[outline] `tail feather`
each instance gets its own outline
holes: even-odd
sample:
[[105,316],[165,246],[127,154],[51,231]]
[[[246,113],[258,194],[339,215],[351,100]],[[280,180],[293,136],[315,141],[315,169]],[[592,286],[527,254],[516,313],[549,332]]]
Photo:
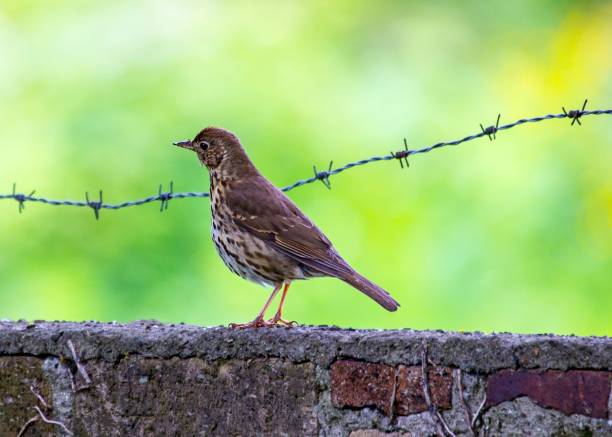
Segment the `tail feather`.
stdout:
[[400,304],[386,291],[354,271],[340,279],[357,289],[371,298],[383,307],[389,311],[395,311],[399,308]]

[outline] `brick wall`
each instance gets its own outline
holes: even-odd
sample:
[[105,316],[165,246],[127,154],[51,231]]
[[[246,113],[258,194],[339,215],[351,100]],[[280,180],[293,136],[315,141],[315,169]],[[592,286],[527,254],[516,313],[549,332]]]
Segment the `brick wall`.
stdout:
[[362,331],[325,328],[266,329],[239,331],[183,325],[165,325],[150,321],[130,324],[0,322],[0,436],[68,435],[115,436],[161,435],[167,436],[224,435],[322,435],[355,437],[427,435],[612,435],[612,338],[466,334],[420,331]]

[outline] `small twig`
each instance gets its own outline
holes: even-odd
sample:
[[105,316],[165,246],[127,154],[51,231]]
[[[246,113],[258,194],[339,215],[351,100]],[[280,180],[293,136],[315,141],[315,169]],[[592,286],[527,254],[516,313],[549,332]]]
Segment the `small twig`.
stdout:
[[[49,419],[45,415],[39,406],[37,405],[33,407],[38,414],[38,416],[34,416],[27,421],[23,426],[17,435],[17,437],[21,437],[30,425],[37,421],[40,418],[43,422],[61,427],[67,434],[72,435],[74,434],[61,422]],[[40,393],[35,390],[33,386],[30,386],[30,390],[37,399],[45,411],[51,411],[52,409],[45,400]],[[73,345],[70,350],[74,350]]]
[[61,427],[64,431],[70,435],[74,434],[61,422],[53,420],[48,419],[37,405],[34,408],[37,412],[42,420],[46,423],[55,425]]
[[396,401],[397,389],[399,378],[399,367],[396,367],[394,374],[394,379],[393,386],[391,394],[390,405],[389,409],[390,413],[389,415],[391,420],[393,420],[395,416],[395,405]]
[[30,386],[30,390],[35,396],[44,408],[47,410],[49,409],[49,406],[41,395],[35,390],[33,386]]
[[462,378],[462,370],[459,368],[455,370],[455,379],[457,383],[459,394],[460,400],[466,415],[467,419],[467,423],[470,430],[473,436],[476,436],[476,433],[473,427],[471,411],[464,397],[464,394]]
[[486,391],[483,397],[483,398],[483,399],[478,408],[472,419],[471,426],[473,428],[477,422],[482,412],[485,405],[487,399],[486,396]]
[[162,356],[150,353],[138,351],[134,351],[134,353],[135,353],[143,357],[143,358],[147,358],[158,359],[163,360],[164,358]]
[[450,428],[438,410],[437,407],[432,400],[429,384],[428,369],[427,344],[424,342],[422,350],[421,364],[422,372],[422,388],[427,406],[431,416],[436,426],[439,436],[446,437],[447,434],[452,437],[457,437]]
[[439,423],[441,423],[443,427],[445,432],[449,434],[448,435],[452,437],[456,437],[456,436],[452,430],[450,428],[444,419],[439,411],[436,411],[436,413]]
[[486,390],[482,400],[475,414],[472,416],[471,410],[469,406],[465,400],[464,395],[462,377],[462,369],[456,369],[456,378],[459,391],[460,399],[468,420],[468,425],[472,435],[476,436],[477,435],[475,427],[478,420],[483,410],[484,406],[486,402]]
[[28,420],[23,426],[17,435],[17,437],[21,437],[26,430],[30,425],[38,420],[38,416],[34,416]]
[[71,340],[68,340],[67,343],[71,353],[74,362],[76,366],[78,371],[83,378],[85,382],[85,386],[76,387],[73,380],[73,389],[79,391],[84,389],[89,388],[92,382],[86,371],[84,367],[81,363],[78,357],[74,346]]

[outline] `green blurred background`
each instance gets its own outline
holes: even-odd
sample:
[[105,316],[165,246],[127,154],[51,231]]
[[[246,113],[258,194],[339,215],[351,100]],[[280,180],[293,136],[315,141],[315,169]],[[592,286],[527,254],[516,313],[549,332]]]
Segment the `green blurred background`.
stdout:
[[[102,188],[109,203],[156,194],[158,183],[173,180],[177,191],[207,191],[209,177],[191,153],[170,146],[172,141],[191,137],[207,124],[225,127],[239,135],[259,169],[280,187],[311,175],[313,163],[322,168],[400,149],[404,136],[413,148],[474,133],[502,112],[502,123],[577,106],[588,96],[591,108],[609,108],[612,103],[612,3],[600,1],[433,2],[301,1],[272,2],[134,1],[63,1],[1,0],[0,13],[0,192],[9,192],[14,181],[21,190],[53,198],[79,199]],[[397,313],[388,313],[340,280],[320,279],[293,284],[285,315],[302,323],[363,327],[566,333],[608,335],[612,332],[612,118],[601,116],[585,118],[581,128],[561,119],[501,132],[495,142],[484,139],[412,158],[408,172],[391,160],[353,169],[333,178],[331,192],[319,183],[297,188],[289,194],[326,233],[346,259],[358,270],[391,292],[403,305]],[[219,260],[211,243],[208,199],[173,200],[168,211],[160,215],[158,203],[115,211],[103,210],[97,223],[90,209],[28,204],[20,216],[14,201],[0,201],[0,318],[124,321],[144,319],[213,325],[252,319],[268,295],[265,289],[234,276]]]

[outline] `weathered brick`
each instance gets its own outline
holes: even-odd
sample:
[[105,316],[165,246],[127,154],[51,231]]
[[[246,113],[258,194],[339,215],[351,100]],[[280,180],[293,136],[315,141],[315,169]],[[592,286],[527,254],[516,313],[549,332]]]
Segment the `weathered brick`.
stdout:
[[[51,399],[49,387],[44,377],[41,360],[35,357],[15,356],[13,357],[0,357],[0,436],[15,436],[29,419],[37,414],[33,407],[41,405],[29,388],[33,387],[51,406]],[[54,431],[53,426],[38,420],[28,428],[26,435],[51,435]]]
[[608,398],[610,394],[611,386],[612,372],[587,370],[571,370],[567,371],[553,370],[540,371],[532,370],[518,370],[504,369],[490,376],[487,385],[487,406],[493,406],[505,401],[509,401],[521,396],[527,396],[541,406],[558,410],[568,415],[573,414],[580,414],[598,418],[606,418],[608,414]]
[[378,408],[388,415],[392,413],[393,394],[395,383],[395,369],[389,365],[362,362],[351,360],[339,360],[331,365],[331,392],[333,404],[338,407],[358,407],[373,406]]
[[197,358],[147,359],[135,355],[118,363],[88,362],[87,368],[96,387],[77,393],[74,420],[75,435],[128,436],[265,435],[317,435],[316,404],[316,387],[314,367],[311,363],[297,364],[277,358],[207,362]]
[[[400,366],[399,370],[396,394],[396,410],[398,415],[408,415],[426,411],[428,407],[424,396],[422,384],[423,384],[422,371],[421,366]],[[439,409],[450,409],[452,405],[452,374],[450,368],[440,367],[429,367],[428,372],[429,385],[432,401]]]

